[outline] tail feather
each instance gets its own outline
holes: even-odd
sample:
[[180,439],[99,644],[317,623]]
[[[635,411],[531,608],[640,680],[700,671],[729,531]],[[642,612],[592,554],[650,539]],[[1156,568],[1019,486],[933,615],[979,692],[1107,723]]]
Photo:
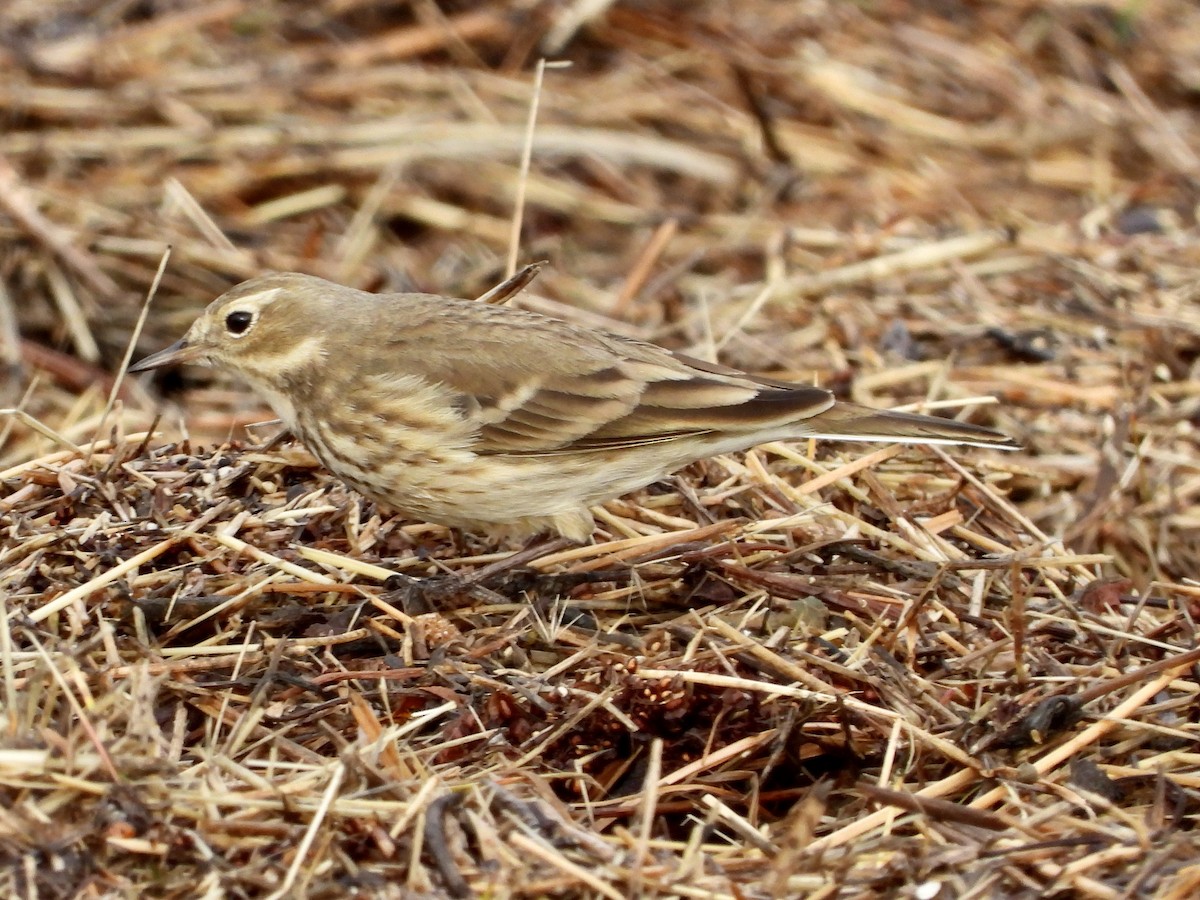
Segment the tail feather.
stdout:
[[964,445],[1010,450],[1019,449],[1020,445],[1009,436],[985,427],[940,417],[874,409],[850,403],[838,402],[827,410],[797,423],[800,436],[838,440]]

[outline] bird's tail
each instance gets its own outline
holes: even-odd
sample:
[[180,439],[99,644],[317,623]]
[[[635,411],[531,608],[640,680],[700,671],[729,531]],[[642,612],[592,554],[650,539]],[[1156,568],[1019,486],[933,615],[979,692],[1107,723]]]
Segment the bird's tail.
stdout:
[[799,422],[800,436],[837,440],[964,445],[1010,450],[1018,449],[1020,445],[1009,436],[985,427],[939,417],[875,409],[850,403],[837,402],[828,410]]

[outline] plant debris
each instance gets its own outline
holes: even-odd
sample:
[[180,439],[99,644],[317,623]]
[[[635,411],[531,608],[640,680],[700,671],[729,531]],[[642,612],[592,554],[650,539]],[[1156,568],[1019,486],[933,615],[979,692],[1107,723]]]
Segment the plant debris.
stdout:
[[[220,896],[1187,897],[1197,892],[1200,572],[1197,185],[1200,181],[1200,11],[1192,4],[735,4],[384,4],[375,0],[124,4],[15,0],[0,8],[0,501],[0,891],[5,897]],[[1019,453],[784,442],[709,460],[598,510],[595,542],[520,547],[391,516],[331,478],[299,444],[254,425],[270,418],[250,392],[205,369],[121,379],[123,360],[171,344],[212,296],[266,269],[301,270],[369,290],[425,290],[518,304],[782,377],[817,381],[858,402],[965,416],[1019,437]],[[538,58],[570,61],[544,71],[528,171],[521,165]],[[518,204],[524,285],[502,289]],[[172,247],[135,348],[129,347],[167,245]]]

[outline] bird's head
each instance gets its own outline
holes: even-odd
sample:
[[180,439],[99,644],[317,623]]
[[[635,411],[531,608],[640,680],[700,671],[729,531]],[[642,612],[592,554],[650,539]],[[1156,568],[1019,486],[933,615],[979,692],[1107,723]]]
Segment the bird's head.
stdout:
[[253,382],[276,382],[324,356],[323,337],[337,323],[331,321],[325,307],[336,286],[314,277],[292,273],[274,273],[255,278],[238,285],[213,301],[194,322],[181,340],[129,367],[129,372],[140,372],[175,364],[190,363],[227,369]]

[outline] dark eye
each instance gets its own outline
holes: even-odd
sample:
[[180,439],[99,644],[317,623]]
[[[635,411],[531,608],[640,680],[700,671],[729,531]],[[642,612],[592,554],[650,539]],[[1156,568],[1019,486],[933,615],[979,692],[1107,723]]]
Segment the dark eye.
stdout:
[[231,334],[238,335],[242,334],[249,328],[253,320],[252,313],[242,310],[230,312],[226,317],[225,322],[227,329]]

